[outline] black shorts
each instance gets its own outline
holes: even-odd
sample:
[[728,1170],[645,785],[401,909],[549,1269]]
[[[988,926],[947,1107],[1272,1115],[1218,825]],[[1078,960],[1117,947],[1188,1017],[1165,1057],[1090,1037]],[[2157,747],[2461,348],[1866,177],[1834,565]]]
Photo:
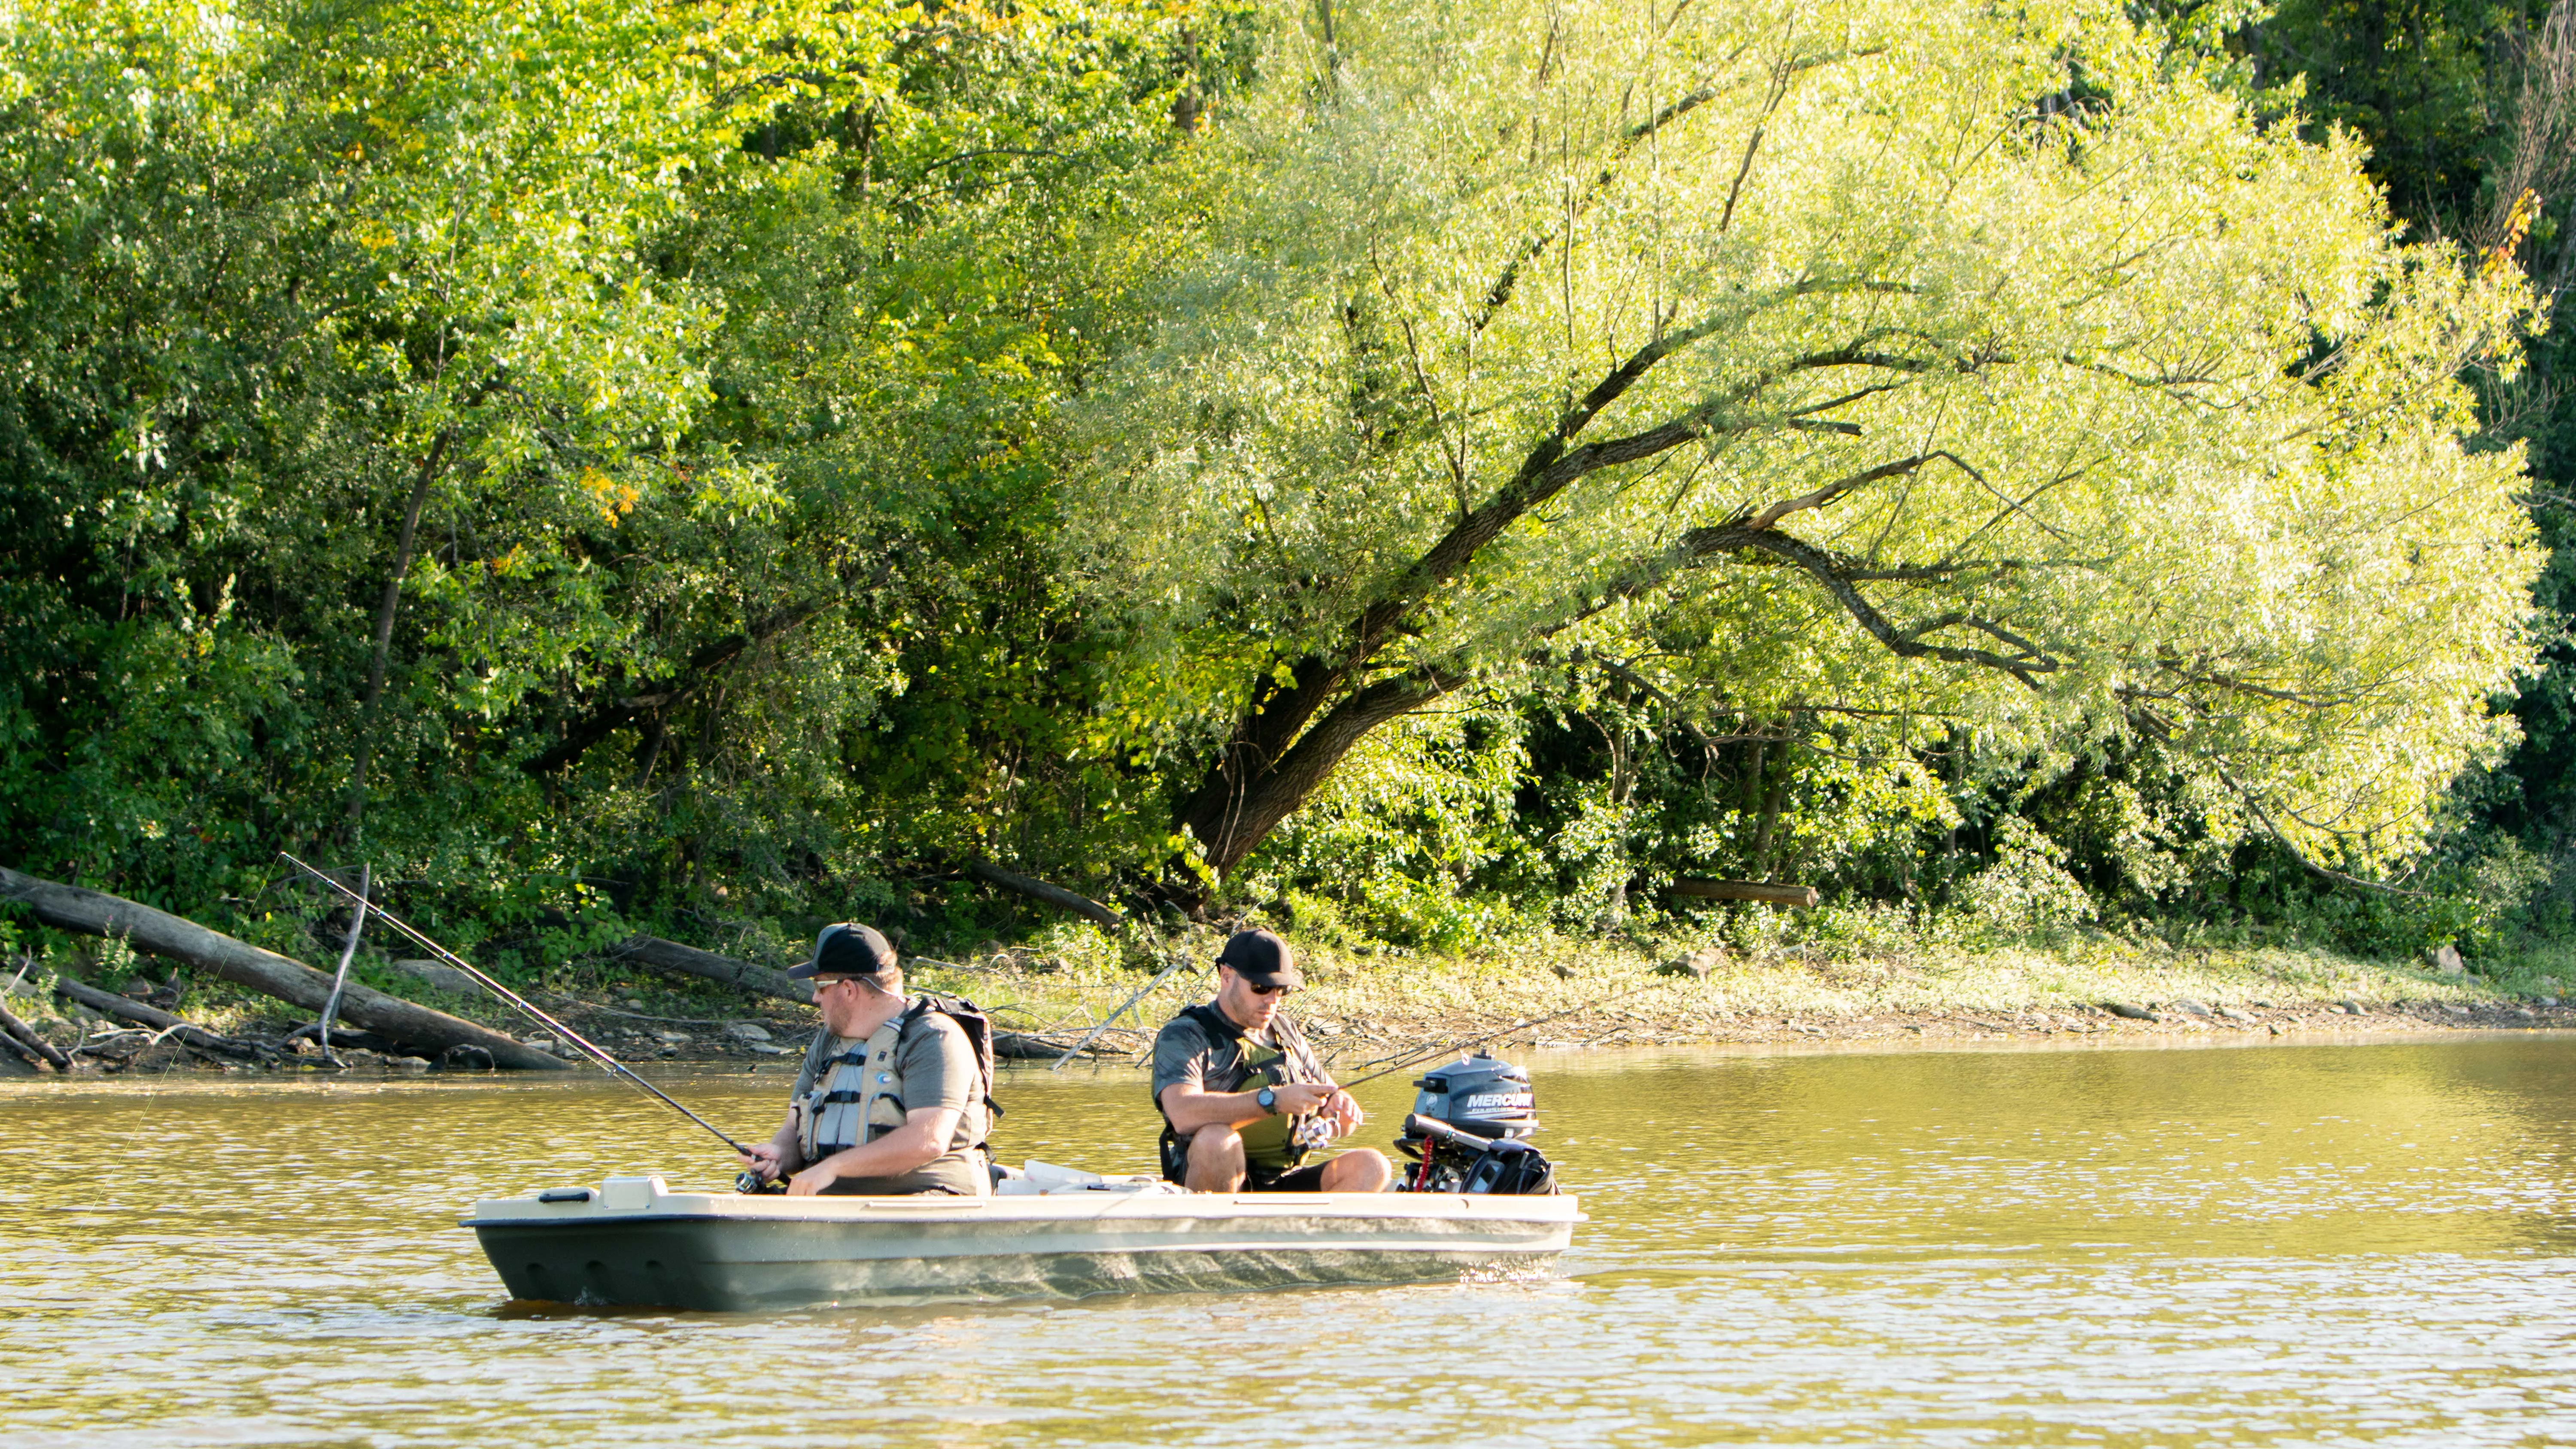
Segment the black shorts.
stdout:
[[[1244,1190],[1258,1192],[1321,1192],[1323,1172],[1331,1159],[1324,1159],[1285,1169],[1267,1169],[1257,1164],[1248,1164]],[[1181,1140],[1167,1132],[1160,1143],[1165,1180],[1178,1184],[1187,1184],[1187,1148]]]
[[1323,1191],[1323,1176],[1332,1159],[1310,1161],[1300,1166],[1268,1175],[1258,1166],[1248,1167],[1244,1190],[1255,1192],[1311,1193]]

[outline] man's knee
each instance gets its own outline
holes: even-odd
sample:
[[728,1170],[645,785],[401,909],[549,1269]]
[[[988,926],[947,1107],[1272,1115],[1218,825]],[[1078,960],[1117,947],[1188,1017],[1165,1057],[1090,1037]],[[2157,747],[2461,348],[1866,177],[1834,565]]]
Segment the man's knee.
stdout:
[[1201,1191],[1229,1191],[1240,1187],[1245,1175],[1245,1161],[1242,1139],[1234,1129],[1223,1127],[1207,1127],[1192,1135],[1188,1145],[1188,1187]]
[[1392,1167],[1385,1155],[1376,1149],[1355,1149],[1333,1158],[1326,1166],[1323,1185],[1326,1191],[1345,1192],[1374,1192],[1383,1190],[1392,1179]]

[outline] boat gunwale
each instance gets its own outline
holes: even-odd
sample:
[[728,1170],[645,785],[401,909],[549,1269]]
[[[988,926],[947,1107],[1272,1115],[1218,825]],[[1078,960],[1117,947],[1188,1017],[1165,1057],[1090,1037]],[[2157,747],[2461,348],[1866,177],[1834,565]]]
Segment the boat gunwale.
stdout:
[[1588,1220],[1574,1195],[1525,1196],[1383,1193],[1276,1193],[1180,1194],[1119,1192],[1031,1194],[970,1198],[736,1195],[716,1193],[657,1193],[645,1205],[606,1207],[596,1192],[588,1201],[541,1203],[535,1195],[478,1200],[470,1214],[457,1220],[462,1227],[570,1227],[650,1222],[803,1223],[823,1225],[957,1222],[969,1218],[994,1226],[1151,1218],[1217,1221],[1295,1217],[1347,1222],[1457,1221],[1567,1226]]

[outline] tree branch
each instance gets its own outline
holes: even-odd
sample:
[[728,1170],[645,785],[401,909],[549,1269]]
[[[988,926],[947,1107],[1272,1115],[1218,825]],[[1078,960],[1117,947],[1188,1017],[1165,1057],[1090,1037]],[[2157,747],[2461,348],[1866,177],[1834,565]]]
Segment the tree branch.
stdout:
[[[1580,218],[1617,179],[1619,165],[1650,137],[1709,102],[1750,83],[1750,76],[1724,84],[1709,83],[1677,98],[1624,133],[1583,195],[1567,210],[1567,225]],[[1481,333],[1514,295],[1521,272],[1563,233],[1554,227],[1540,230],[1513,253],[1487,290],[1467,328],[1471,336]],[[1883,47],[1874,46],[1820,54],[1771,68],[1765,76],[1773,82],[1773,95],[1762,113],[1767,116],[1775,108],[1789,78],[1846,59],[1882,54]],[[1731,189],[1726,209],[1730,219],[1736,197]],[[1744,165],[1749,171],[1752,155],[1748,147]]]

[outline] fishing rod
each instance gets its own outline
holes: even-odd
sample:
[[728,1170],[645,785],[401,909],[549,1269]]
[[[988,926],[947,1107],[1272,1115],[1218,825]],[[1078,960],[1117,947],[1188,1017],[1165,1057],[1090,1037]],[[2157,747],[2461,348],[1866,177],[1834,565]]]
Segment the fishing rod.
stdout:
[[[1400,1055],[1392,1064],[1340,1086],[1344,1090],[1404,1070],[1431,1058],[1485,1043],[1510,1034],[1600,1007],[1604,1003],[1589,1000],[1544,1016],[1523,1021],[1488,1033],[1435,1047]],[[1648,994],[1680,984],[1677,980],[1649,990]]]
[[1343,1090],[1404,1070],[1431,1058],[1485,1043],[1521,1030],[1548,1023],[1579,1012],[1595,1009],[1597,1003],[1587,1001],[1544,1016],[1524,1021],[1481,1035],[1402,1055],[1392,1064],[1339,1086]]
[[359,908],[463,973],[506,1003],[586,1053],[591,1060],[614,1076],[625,1079],[715,1136],[740,1155],[750,1156],[748,1148],[632,1071],[614,1057],[514,991],[434,941],[379,904],[371,904],[328,875],[284,851],[279,852],[285,860],[358,904]]

